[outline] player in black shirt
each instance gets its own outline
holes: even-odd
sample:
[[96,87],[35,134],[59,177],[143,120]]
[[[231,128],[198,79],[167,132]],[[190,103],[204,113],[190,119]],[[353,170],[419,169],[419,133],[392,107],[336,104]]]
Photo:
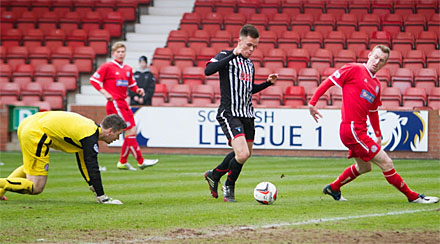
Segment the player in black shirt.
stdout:
[[278,74],[270,74],[266,82],[259,84],[254,84],[255,69],[250,57],[257,47],[259,40],[259,34],[257,29],[251,25],[247,24],[242,27],[237,46],[231,51],[222,51],[213,58],[208,63],[205,70],[205,75],[211,75],[219,71],[221,98],[220,105],[218,110],[217,119],[229,142],[233,149],[225,158],[216,168],[205,173],[205,178],[208,182],[211,193],[214,198],[218,198],[217,188],[220,179],[224,174],[228,173],[228,177],[223,186],[224,197],[224,201],[229,202],[235,202],[235,183],[241,171],[243,165],[251,155],[255,132],[254,121],[254,110],[252,104],[252,94],[256,93],[272,85],[277,80]]

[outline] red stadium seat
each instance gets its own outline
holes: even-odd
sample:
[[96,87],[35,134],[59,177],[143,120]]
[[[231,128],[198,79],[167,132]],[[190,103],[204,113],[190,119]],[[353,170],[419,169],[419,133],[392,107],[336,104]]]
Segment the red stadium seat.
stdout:
[[1,27],[2,32],[5,31],[13,29],[16,21],[16,14],[10,11],[1,11],[0,27]]
[[260,6],[260,1],[258,0],[237,0],[237,12],[243,14],[247,17],[252,14],[253,14],[257,13],[257,9],[258,11]]
[[95,12],[96,12],[104,16],[110,12],[114,11],[116,6],[116,0],[95,0]]
[[73,64],[68,64],[61,66],[57,71],[56,75],[57,79],[57,82],[62,83],[63,83],[67,91],[74,91],[77,89],[79,81],[79,72],[77,66]]
[[45,35],[45,46],[49,47],[50,48],[52,52],[56,51],[58,48],[64,46],[66,35],[64,31],[60,29],[54,29],[49,32],[50,33]]
[[73,3],[75,11],[83,15],[88,12],[92,11],[95,7],[96,0],[74,0]]
[[219,30],[214,33],[214,36],[211,36],[210,40],[210,44],[212,48],[213,48],[218,52],[222,50],[229,49],[231,46],[232,40],[232,36],[230,32],[222,30]]
[[201,21],[201,17],[198,13],[194,12],[196,13],[184,13],[180,21],[180,23],[179,30],[183,30],[189,32],[187,33],[191,33],[199,29]]
[[398,0],[394,2],[394,12],[403,16],[407,16],[407,15],[415,13],[415,1],[413,0]]
[[414,37],[412,33],[410,32],[400,32],[396,34],[395,34],[393,39],[392,40],[392,44],[393,50],[395,50],[399,51],[403,54],[405,55],[408,51],[412,50],[412,49],[414,45]]
[[44,88],[42,96],[43,96],[43,100],[47,102],[51,105],[51,108],[56,110],[60,110],[64,109],[64,105],[66,96],[66,90],[63,83],[52,83],[50,84]]
[[343,14],[336,22],[336,27],[338,31],[341,31],[347,34],[347,36],[352,35],[350,34],[354,32],[357,30],[358,26],[358,19],[356,15],[351,13],[350,14],[346,13],[348,14]]
[[28,59],[29,57],[29,63],[33,65],[35,67],[37,67],[42,64],[48,64],[51,57],[51,52],[49,48],[45,46],[40,46],[36,47],[29,49],[29,54]]
[[74,50],[72,59],[73,63],[74,64],[78,67],[78,71],[81,72],[92,72],[95,58],[95,53],[92,47],[89,47],[86,46],[82,47],[78,47]]
[[204,82],[205,78],[204,68],[200,67],[186,67],[182,69],[182,75],[183,83],[186,84],[192,83],[193,84],[198,83],[196,84],[201,84]]
[[95,30],[97,30],[101,28],[103,18],[102,17],[100,12],[87,12],[83,19],[82,20],[82,28],[85,32],[90,33],[90,31]]
[[156,67],[157,67],[158,70],[161,70],[162,67],[172,65],[174,54],[173,56],[173,51],[169,48],[165,48],[156,48],[154,54],[153,53],[152,65]]
[[221,29],[223,25],[223,15],[218,12],[216,13],[208,13],[203,17],[201,21],[202,29],[209,32],[212,36],[216,31],[221,30]]
[[425,54],[420,50],[409,50],[404,57],[403,62],[403,67],[406,68],[410,69],[415,73],[420,69],[424,68],[425,64]]
[[37,17],[35,13],[31,11],[25,11],[21,13],[21,17],[17,18],[16,25],[17,29],[18,29],[24,32],[25,30],[29,29],[33,29],[36,27],[37,21]]
[[32,104],[41,101],[41,96],[43,89],[41,85],[41,84],[34,82],[30,82],[32,83],[28,83],[21,92],[21,100],[25,103]]
[[342,90],[341,88],[336,86],[332,86],[328,91],[329,94],[331,99],[331,105],[337,108],[340,108],[342,105]]
[[311,56],[310,63],[311,63],[310,67],[318,70],[318,72],[320,72],[326,68],[331,67],[333,67],[333,57],[332,52],[326,49],[316,49]]
[[217,0],[219,1],[215,1],[215,6],[216,12],[222,14],[222,15],[226,15],[235,12],[237,12],[237,0]]
[[294,15],[294,16],[291,20],[291,30],[294,31],[298,32],[298,33],[301,37],[305,34],[304,33],[311,31],[312,29],[313,24],[314,20],[313,16],[309,14],[297,14],[299,15]]
[[188,34],[186,31],[180,30],[172,30],[169,34],[167,41],[167,47],[169,48],[175,53],[180,49],[186,47],[186,44],[188,40]]
[[165,104],[168,100],[168,96],[167,87],[165,84],[156,84],[155,87],[155,91],[152,98],[152,105],[155,106],[161,106]]
[[421,33],[420,31],[416,39],[416,49],[418,50],[422,50],[425,54],[426,55],[430,53],[432,51],[437,49],[438,45],[438,38],[436,33],[431,31],[422,31]]
[[304,13],[313,15],[314,16],[318,16],[325,11],[325,2],[328,0],[304,0],[303,5],[303,9]]
[[61,16],[59,20],[59,26],[66,34],[70,34],[70,32],[76,29],[79,29],[79,25],[81,22],[81,18],[79,12],[75,12],[77,11],[73,12],[69,12]]
[[260,33],[260,35],[258,47],[263,53],[276,47],[277,40],[277,36],[276,32],[270,31],[264,31]]
[[75,49],[78,47],[83,47],[86,45],[87,41],[87,34],[85,30],[81,29],[75,29],[71,31],[69,35],[67,35],[66,41],[66,45],[72,47],[70,48]]
[[329,67],[321,71],[320,75],[321,77],[321,84],[324,81],[338,69],[333,67]]
[[382,85],[382,87],[391,86],[391,73],[389,69],[385,67],[381,69],[376,73],[376,77],[378,78]]
[[96,54],[97,55],[106,55],[109,51],[110,34],[108,30],[104,30],[98,29],[96,30],[90,30],[88,34],[88,43],[90,47],[92,47]]
[[353,32],[347,39],[347,49],[353,50],[356,54],[356,56],[360,57],[359,56],[361,51],[366,50],[369,46],[369,38],[367,33],[365,32]]
[[281,1],[279,0],[263,0],[265,1],[260,1],[260,13],[264,14],[265,15],[272,15],[278,13],[280,13],[279,12],[281,5]]
[[392,80],[392,86],[400,89],[402,93],[409,87],[414,86],[414,78],[412,70],[404,68],[400,68],[396,70],[392,75],[391,82]]
[[287,54],[287,67],[295,69],[297,73],[298,73],[300,69],[308,67],[309,59],[310,61],[310,56],[307,50],[303,49],[291,49]]
[[270,86],[260,92],[260,96],[259,101],[261,105],[264,105],[268,107],[279,107],[282,105],[283,99],[283,92],[280,86]]
[[207,48],[209,44],[210,40],[210,38],[209,33],[203,30],[196,30],[189,38],[188,42],[188,46],[192,48],[195,52],[197,52],[201,49]]
[[206,13],[213,12],[215,8],[215,1],[213,0],[196,0],[194,4],[193,11],[194,12],[202,15]]
[[305,89],[301,86],[290,86],[286,88],[284,96],[283,104],[288,107],[295,108],[297,108],[305,105],[306,101]]
[[305,89],[306,94],[310,94],[315,90],[313,89],[317,88],[321,80],[320,78],[320,74],[318,70],[314,68],[304,68],[299,71],[298,76],[298,86],[303,86]]
[[297,78],[297,74],[295,70],[296,69],[288,68],[278,68],[280,69],[275,69],[274,72],[278,74],[278,78],[275,84],[275,86],[280,86],[283,90],[284,91],[286,87],[293,86],[296,84]]
[[43,31],[43,32],[45,35],[49,34],[52,30],[56,29],[58,24],[59,18],[59,17],[56,12],[45,12],[42,16],[38,18],[38,28]]
[[402,67],[403,63],[403,60],[402,55],[399,51],[395,50],[391,50],[390,55],[388,59],[388,61],[385,67],[387,67],[390,71],[393,74],[397,69]]
[[16,83],[7,83],[0,87],[0,104],[11,104],[19,100],[21,91],[20,86]]
[[181,78],[181,70],[179,67],[175,66],[165,66],[160,69],[159,78],[160,80],[165,79],[173,79],[178,82],[180,82]]
[[301,41],[302,49],[306,49],[309,53],[314,53],[315,51],[316,50],[322,48],[323,44],[323,37],[321,33],[317,32],[309,32],[305,33]]
[[345,34],[341,31],[332,31],[328,33],[324,40],[324,45],[325,49],[330,50],[333,54],[334,55],[344,48],[346,44],[346,38]]
[[195,62],[195,51],[191,48],[180,48],[174,54],[174,65],[179,67],[182,71],[184,67],[190,67],[194,66]]
[[371,35],[371,33],[379,30],[380,28],[380,19],[378,15],[374,14],[364,14],[359,21],[358,26],[359,24],[359,31],[363,31],[367,33],[369,35]]
[[[266,30],[267,30],[267,28],[269,20],[268,15],[267,15],[263,13],[260,13],[256,14],[251,14],[247,19],[247,23],[254,25],[258,30],[260,32]],[[273,14],[275,14],[274,12]]]
[[415,84],[415,86],[420,88],[424,88],[427,94],[428,94],[430,90],[434,87],[438,86],[438,75],[435,69],[425,68],[427,69],[419,69],[415,74],[414,80]]
[[382,31],[386,31],[394,35],[401,32],[403,24],[403,20],[401,15],[397,14],[388,14],[384,16],[382,23]]
[[332,14],[337,19],[338,19],[344,14],[347,12],[348,12],[348,0],[328,0],[326,7],[326,11],[328,14]]
[[391,13],[393,10],[393,0],[371,0],[371,5],[372,13],[377,14],[377,15],[382,17],[386,15]]
[[168,95],[169,101],[169,105],[174,106],[186,106],[190,102],[191,92],[190,86],[185,84],[180,84],[173,86],[169,91]]
[[409,32],[413,34],[415,36],[417,36],[419,32],[424,31],[426,27],[426,19],[423,15],[413,14],[408,14],[410,15],[405,16],[403,25],[404,25],[405,32]]
[[237,36],[240,32],[241,27],[246,23],[246,17],[244,14],[240,13],[231,13],[229,14],[224,16],[223,24],[224,26],[224,30],[225,30],[232,34],[230,35]]
[[397,108],[401,106],[402,102],[402,93],[400,89],[395,87],[386,87],[382,90],[381,97],[382,106],[386,108]]
[[415,5],[417,14],[423,15],[428,18],[437,13],[438,13],[438,1],[436,0],[416,0],[416,4]]
[[434,50],[430,52],[427,57],[427,68],[433,68],[437,70],[437,74],[440,74],[440,51],[438,50]]
[[282,49],[271,49],[264,57],[264,66],[273,70],[285,67],[286,59],[286,54],[284,50]]
[[103,24],[103,28],[109,31],[111,37],[121,37],[123,33],[122,30],[122,26],[123,28],[124,21],[120,13],[118,12],[110,12],[104,17]]
[[68,12],[73,8],[73,0],[53,0],[52,3],[53,12],[57,13],[58,16],[62,16]]
[[207,48],[199,50],[196,54],[196,66],[203,67],[205,67],[207,63],[208,62],[218,54],[217,50],[213,48]]
[[6,30],[6,32],[4,34],[2,31],[1,36],[1,38],[2,46],[8,49],[15,46],[19,46],[21,44],[23,36],[22,31],[18,29],[9,29],[11,30]]
[[425,89],[416,87],[410,87],[405,90],[405,91],[403,95],[403,106],[412,108],[417,107],[423,107],[426,105],[427,97]]
[[15,70],[16,66],[21,64],[25,64],[28,57],[28,50],[26,47],[20,46],[14,46],[10,48],[9,48],[7,52],[6,57],[7,62],[11,67],[12,70]]
[[37,66],[35,70],[34,77],[35,82],[41,84],[43,88],[47,86],[49,83],[53,83],[55,79],[56,72],[56,68],[54,65],[50,64],[42,64],[44,65]]
[[318,31],[324,36],[325,36],[330,32],[334,30],[336,26],[336,20],[333,14],[320,14],[318,18],[314,21],[314,31]]
[[287,52],[292,49],[297,49],[300,44],[300,37],[297,32],[291,31],[286,31],[280,34],[282,35],[278,37],[278,48],[282,49],[286,52]]
[[290,25],[290,17],[288,14],[284,13],[277,13],[273,15],[272,16],[268,23],[268,28],[269,30],[274,32],[277,33],[277,36],[280,36],[280,34],[288,30]]
[[72,59],[73,53],[71,48],[69,47],[61,46],[54,51],[52,52],[52,56],[51,60],[52,64],[56,66],[57,69],[66,64],[70,64]]
[[434,109],[440,109],[440,87],[435,87],[431,89],[428,95],[428,106],[433,108]]
[[251,57],[249,58],[251,59],[253,63],[255,68],[259,68],[259,67],[263,66],[263,60],[264,60],[263,56],[263,52],[259,49],[257,48],[253,53]]
[[261,67],[261,68],[255,70],[255,75],[254,80],[255,78],[255,83],[261,83],[266,81],[269,75],[273,73],[272,69],[266,68]]
[[295,16],[303,12],[303,0],[282,0],[281,3],[281,11],[282,13],[286,13],[292,16]]
[[367,14],[371,12],[370,10],[371,10],[370,2],[369,0],[365,1],[351,0],[349,0],[349,11],[351,14],[355,14],[361,16],[365,14]]
[[192,87],[192,95],[191,99],[192,103],[192,106],[199,106],[203,107],[211,105],[213,103],[214,95],[214,88],[208,85],[196,85]]
[[[330,93],[331,92],[327,91],[319,98],[316,104],[316,107],[319,108],[327,108],[331,103],[331,98]],[[306,105],[309,103],[314,93],[316,92],[317,88],[315,88],[315,89],[308,93],[307,96],[306,101]]]
[[380,44],[390,47],[391,47],[391,44],[392,34],[386,31],[375,31],[371,33],[370,42],[369,40],[370,49],[371,49],[375,48],[373,47]]
[[428,27],[428,31],[432,31],[438,33],[436,34],[440,34],[440,18],[439,14],[433,14],[430,19],[429,18],[427,23]]
[[348,63],[352,63],[356,62],[356,57],[355,53],[351,50],[340,50],[334,57],[334,66],[335,68],[339,68]]
[[137,14],[138,2],[135,0],[126,0],[122,1],[118,0],[117,2],[116,0],[116,9],[119,14],[120,12],[120,14],[125,21],[131,22],[136,21]]
[[11,77],[12,73],[12,69],[9,64],[6,64],[0,63],[0,77],[9,77],[7,78]]

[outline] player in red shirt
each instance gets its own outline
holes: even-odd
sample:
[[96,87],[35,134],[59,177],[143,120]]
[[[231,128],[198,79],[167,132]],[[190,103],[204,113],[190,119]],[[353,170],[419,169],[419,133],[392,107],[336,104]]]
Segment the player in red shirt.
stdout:
[[126,101],[128,88],[134,92],[142,96],[144,95],[144,89],[138,87],[133,76],[132,68],[130,66],[123,63],[126,53],[126,46],[121,42],[115,42],[112,47],[112,55],[114,60],[102,64],[90,79],[90,83],[107,99],[106,110],[107,114],[118,114],[124,119],[127,124],[127,128],[125,131],[125,138],[121,150],[120,160],[117,164],[117,168],[121,169],[136,170],[136,168],[132,167],[127,161],[129,152],[131,152],[138,162],[139,169],[143,169],[147,167],[152,166],[158,162],[158,159],[148,160],[143,158],[138,144],[136,138],[136,127],[133,114]]
[[[356,163],[345,169],[341,175],[333,182],[324,187],[323,193],[332,196],[335,200],[342,201],[347,200],[341,196],[340,188],[360,175],[372,171],[372,162],[380,167],[388,183],[393,185],[407,197],[409,202],[430,204],[431,203],[437,203],[439,199],[436,197],[430,197],[419,194],[411,190],[395,170],[392,159],[381,148],[381,133],[378,112],[378,108],[381,104],[380,98],[381,90],[380,82],[375,75],[387,62],[390,52],[388,47],[381,45],[376,45],[369,54],[367,63],[361,64],[352,63],[345,65],[335,72],[319,86],[309,103],[308,107],[313,118],[317,121],[322,116],[315,107],[318,100],[331,86],[336,85],[342,89],[343,100],[341,111],[342,115],[342,119],[340,127],[340,137],[342,142],[349,150],[348,158],[354,158]],[[375,142],[367,133],[367,115],[375,133],[377,139]]]

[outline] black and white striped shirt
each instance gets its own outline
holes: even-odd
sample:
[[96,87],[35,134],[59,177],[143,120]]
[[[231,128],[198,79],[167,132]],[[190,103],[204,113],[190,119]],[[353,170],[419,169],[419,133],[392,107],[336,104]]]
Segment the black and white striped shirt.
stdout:
[[270,86],[273,83],[267,82],[259,84],[254,84],[254,79],[255,71],[253,63],[249,58],[245,58],[241,55],[235,56],[232,51],[222,51],[213,58],[208,63],[205,70],[205,74],[209,76],[218,71],[220,80],[221,99],[220,103],[219,112],[228,111],[235,117],[254,118],[254,109],[252,103],[252,94],[256,93]]

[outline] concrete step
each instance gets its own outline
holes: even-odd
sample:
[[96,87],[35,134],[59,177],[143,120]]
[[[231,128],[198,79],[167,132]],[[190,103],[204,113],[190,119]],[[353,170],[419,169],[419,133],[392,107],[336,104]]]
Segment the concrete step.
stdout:
[[174,16],[179,17],[183,15],[183,13],[192,11],[192,8],[187,8],[172,7],[168,8],[152,8],[148,11],[151,15],[162,16]]
[[[154,8],[190,8],[191,12],[192,11],[192,7],[195,1],[193,0],[178,0],[180,1],[172,0],[161,0],[159,1],[155,1],[153,9]],[[150,9],[151,11],[151,8]]]
[[161,25],[163,24],[153,25],[141,25],[137,24],[135,28],[136,28],[136,33],[141,34],[164,34],[162,35],[168,34],[170,30],[173,30],[178,28],[178,24],[176,23],[172,24],[167,24]]
[[128,33],[127,36],[127,41],[125,42],[147,42],[145,43],[152,42],[162,42],[162,43],[166,42],[168,36],[168,32],[165,34],[153,34],[135,33]]
[[161,24],[159,25],[168,24],[172,24],[179,23],[181,18],[182,18],[182,15],[178,16],[167,16],[165,17],[161,15],[145,15],[140,17],[140,24],[142,25],[146,24],[147,25],[154,25]]
[[99,95],[81,94],[76,94],[75,100],[76,100],[75,104],[80,105],[105,105],[107,101],[106,100],[104,96],[100,94]]

